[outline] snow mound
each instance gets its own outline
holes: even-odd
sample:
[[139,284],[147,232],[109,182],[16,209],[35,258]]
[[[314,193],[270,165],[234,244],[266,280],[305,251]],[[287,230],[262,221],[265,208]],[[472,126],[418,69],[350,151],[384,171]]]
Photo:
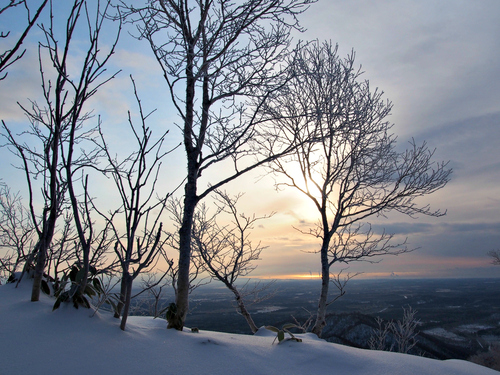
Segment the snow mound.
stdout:
[[300,343],[289,341],[273,345],[274,333],[261,328],[255,336],[203,331],[198,332],[167,330],[165,321],[148,317],[129,317],[126,331],[119,330],[119,321],[103,311],[93,315],[93,311],[81,308],[77,310],[70,305],[64,305],[52,313],[53,299],[42,294],[40,302],[30,303],[30,287],[22,284],[16,290],[12,284],[0,286],[0,373],[5,374],[129,374],[176,374],[199,375],[236,374],[241,375],[292,374],[381,375],[394,374],[437,375],[493,375],[499,372],[466,361],[454,360],[441,361],[396,353],[363,350],[325,342],[310,334],[296,335],[304,340]]

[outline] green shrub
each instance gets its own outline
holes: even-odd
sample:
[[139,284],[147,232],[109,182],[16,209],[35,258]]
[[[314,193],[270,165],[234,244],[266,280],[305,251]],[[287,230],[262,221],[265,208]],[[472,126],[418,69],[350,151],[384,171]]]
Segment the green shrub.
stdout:
[[[75,308],[82,306],[86,308],[90,308],[90,304],[89,299],[95,296],[105,294],[100,281],[97,277],[98,273],[95,267],[89,267],[89,272],[85,289],[82,292],[80,286],[85,274],[85,269],[78,264],[72,266],[70,273],[65,273],[58,283],[54,293],[56,301],[53,307],[53,311],[59,308],[62,302],[72,302]],[[106,302],[116,309],[116,304],[109,297]]]
[[[278,327],[270,326],[265,326],[265,328],[277,334],[277,337],[273,340],[273,345],[277,338],[278,340],[278,344],[284,341],[289,340],[298,342],[302,342],[302,339],[295,337],[293,333],[289,330],[293,328],[302,329],[302,327],[301,327],[296,324],[290,323],[288,323],[283,325],[281,329],[276,328]],[[286,339],[285,338],[285,333],[287,333],[290,337]]]

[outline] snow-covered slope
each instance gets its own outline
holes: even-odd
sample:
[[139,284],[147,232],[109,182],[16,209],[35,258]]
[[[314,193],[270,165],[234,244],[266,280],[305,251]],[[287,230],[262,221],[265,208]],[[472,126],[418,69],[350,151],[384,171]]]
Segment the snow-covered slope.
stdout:
[[273,344],[273,334],[263,328],[253,336],[203,331],[196,333],[167,330],[165,321],[146,317],[130,317],[125,333],[119,329],[119,321],[107,313],[101,312],[90,318],[92,311],[84,309],[75,310],[71,305],[65,305],[52,313],[53,300],[43,294],[39,303],[29,302],[30,285],[21,285],[17,290],[10,284],[0,287],[0,374],[178,374],[197,375],[236,374],[240,375],[285,374],[386,375],[390,374],[441,375],[475,375],[500,374],[495,371],[468,362],[457,360],[440,361],[395,353],[362,350],[325,342],[310,334],[298,335],[303,338],[303,343],[291,342]]

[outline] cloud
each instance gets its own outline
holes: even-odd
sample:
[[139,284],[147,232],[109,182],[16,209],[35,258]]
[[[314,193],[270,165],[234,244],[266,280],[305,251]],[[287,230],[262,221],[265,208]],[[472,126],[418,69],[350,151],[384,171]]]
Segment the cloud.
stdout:
[[465,215],[469,212],[476,211],[475,216],[481,217],[493,215],[484,211],[500,209],[500,204],[498,190],[500,183],[500,149],[497,144],[500,139],[500,112],[496,112],[452,122],[430,129],[422,131],[415,136],[419,141],[426,140],[431,147],[437,147],[435,157],[439,160],[450,160],[450,165],[454,170],[449,186],[445,187],[447,204],[451,213],[454,208],[459,210],[457,215]]
[[296,223],[294,223],[294,227],[301,228],[305,227],[309,228],[313,228],[315,227],[315,223],[309,220],[304,219],[304,214],[300,214],[296,212],[293,210],[288,210],[284,212],[283,211],[283,215],[289,216],[295,219]]
[[134,71],[153,81],[158,81],[151,78],[156,77],[162,77],[162,72],[156,60],[155,60],[149,47],[144,48],[145,44],[140,43],[133,38],[129,36],[126,41],[129,45],[131,42],[135,48],[133,50],[121,48],[117,50],[117,51],[113,57],[114,60],[120,62],[115,64],[118,68],[128,71]]
[[375,233],[381,233],[385,230],[386,233],[411,235],[409,234],[425,234],[448,233],[465,233],[472,232],[477,234],[486,233],[500,233],[500,222],[489,223],[485,222],[480,223],[470,222],[452,223],[454,222],[437,223],[415,222],[399,222],[401,223],[378,224],[373,226]]
[[500,9],[500,3],[494,1],[476,2],[437,2],[429,0],[419,1],[382,1],[357,0],[348,2],[340,1],[321,1],[311,6],[311,10],[303,15],[302,20],[308,32],[297,37],[309,39],[329,39],[340,44],[341,55],[346,55],[352,47],[357,53],[357,63],[362,64],[366,73],[364,77],[372,82],[373,87],[380,87],[395,104],[393,120],[395,120],[401,133],[410,134],[420,128],[429,128],[452,119],[458,119],[490,112],[496,108],[500,98],[499,84],[500,66],[494,62],[500,58],[500,40],[496,37],[500,32],[500,26],[495,16]]
[[500,234],[500,222],[493,223],[448,223],[442,224],[438,226],[441,230],[450,233],[463,233],[472,232],[478,234],[483,234],[487,233],[494,234]]
[[491,250],[499,247],[500,239],[500,234],[497,224],[495,232],[495,225],[472,225],[466,230],[460,230],[468,227],[467,226],[451,225],[447,231],[447,226],[442,227],[444,230],[424,236],[416,236],[411,238],[411,242],[420,247],[420,252],[427,255],[439,255],[445,257],[454,257],[458,256],[477,257],[484,258],[487,252]]
[[385,225],[383,223],[375,225],[373,227],[374,232],[380,234],[384,232],[389,234],[400,235],[405,235],[425,233],[431,232],[433,229],[433,225],[428,223],[417,222],[413,223],[408,223],[403,222],[399,223],[389,223]]
[[13,122],[20,122],[27,121],[24,113],[17,103],[18,102],[30,109],[30,105],[27,99],[36,100],[42,99],[41,85],[41,81],[38,62],[37,49],[36,45],[31,43],[25,43],[26,52],[22,59],[18,61],[8,69],[8,75],[4,80],[0,81],[0,119],[4,120],[7,124]]

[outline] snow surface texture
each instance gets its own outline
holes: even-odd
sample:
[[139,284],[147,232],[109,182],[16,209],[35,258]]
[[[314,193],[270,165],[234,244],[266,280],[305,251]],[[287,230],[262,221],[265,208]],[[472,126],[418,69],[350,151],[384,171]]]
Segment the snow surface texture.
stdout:
[[253,336],[204,331],[199,332],[167,330],[165,321],[148,317],[129,317],[125,333],[119,329],[119,321],[106,312],[99,312],[92,317],[93,310],[81,309],[76,310],[72,305],[64,304],[55,312],[51,312],[54,300],[43,294],[37,303],[30,302],[30,285],[22,285],[16,290],[11,283],[0,287],[0,374],[168,374],[205,375],[230,374],[247,375],[278,374],[393,375],[397,374],[424,375],[493,375],[499,372],[468,362],[459,360],[441,361],[397,353],[363,350],[326,342],[310,334],[296,335],[304,340],[300,343],[288,341],[280,344],[273,343],[275,334],[263,328]]

